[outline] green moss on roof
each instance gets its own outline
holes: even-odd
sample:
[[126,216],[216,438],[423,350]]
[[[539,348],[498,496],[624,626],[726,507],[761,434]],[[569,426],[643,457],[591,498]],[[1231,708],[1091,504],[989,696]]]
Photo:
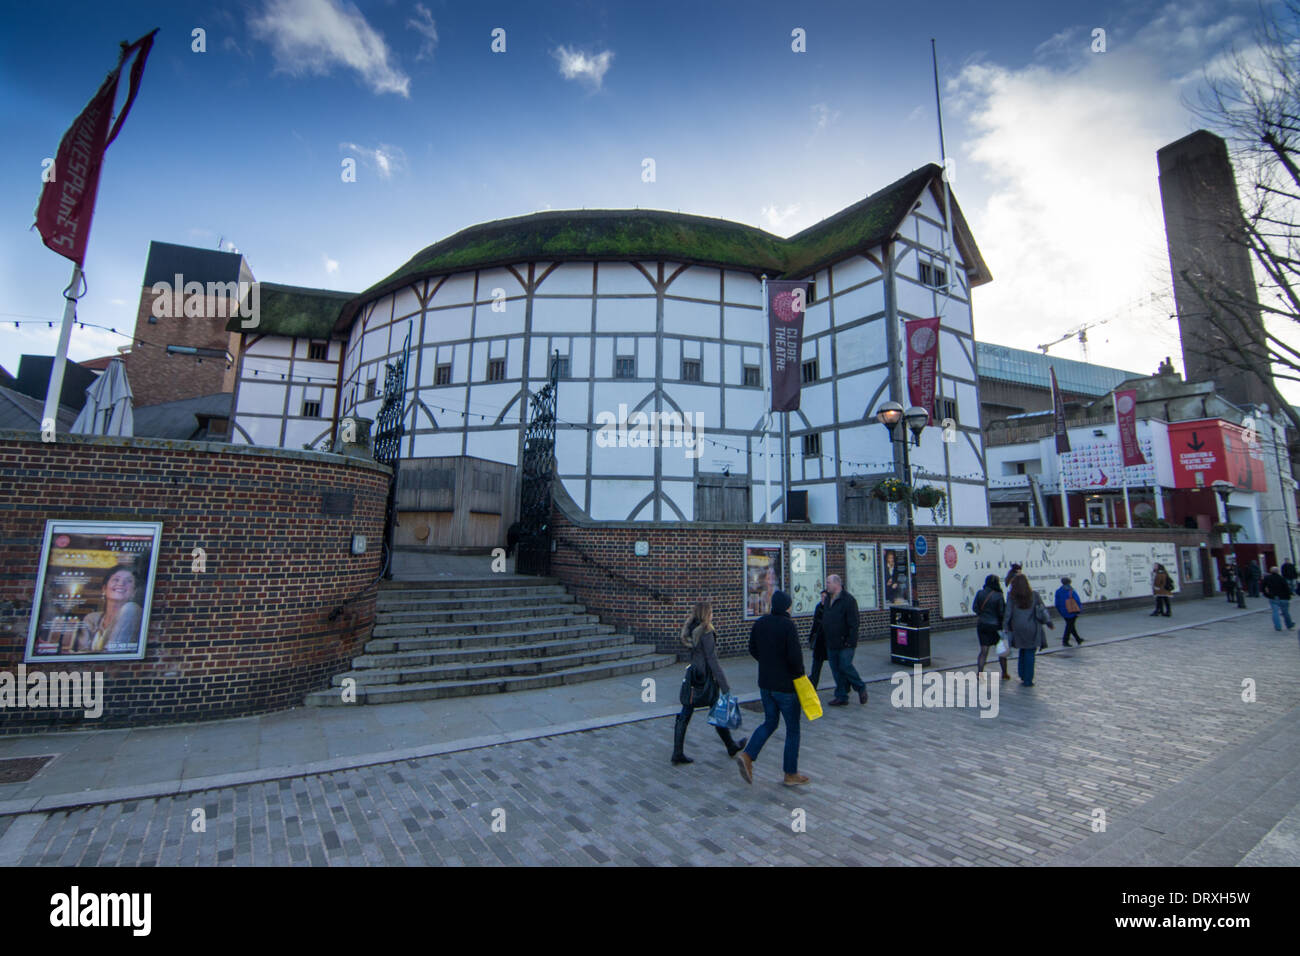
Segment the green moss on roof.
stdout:
[[263,282],[258,284],[259,298],[258,325],[247,329],[244,324],[252,320],[237,316],[232,318],[226,327],[228,331],[250,334],[269,334],[316,339],[329,339],[342,308],[355,297],[355,293],[295,287]]

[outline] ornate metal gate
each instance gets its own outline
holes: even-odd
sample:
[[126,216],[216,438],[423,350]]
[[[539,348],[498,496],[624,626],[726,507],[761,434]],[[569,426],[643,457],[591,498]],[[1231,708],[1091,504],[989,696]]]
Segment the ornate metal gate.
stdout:
[[391,566],[393,530],[397,522],[397,485],[400,462],[401,442],[404,434],[406,370],[408,366],[411,330],[409,324],[401,358],[395,363],[387,363],[382,405],[377,415],[373,449],[375,460],[391,466],[392,472],[388,493],[383,545],[383,576],[391,579]]
[[525,433],[521,467],[521,490],[518,549],[516,573],[548,576],[550,570],[552,485],[556,472],[555,447],[556,418],[555,414],[558,370],[558,351],[550,363],[548,383],[536,394],[531,397],[531,415]]

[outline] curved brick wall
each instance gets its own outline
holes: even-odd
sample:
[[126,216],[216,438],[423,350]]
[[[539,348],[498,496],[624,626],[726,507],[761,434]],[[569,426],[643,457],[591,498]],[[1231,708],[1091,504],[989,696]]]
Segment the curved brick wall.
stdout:
[[[47,445],[31,433],[0,431],[0,671],[16,672],[25,648],[46,519],[160,521],[163,526],[146,651],[143,661],[77,661],[73,658],[27,665],[27,669],[103,671],[105,709],[100,719],[86,719],[81,711],[0,708],[0,734],[49,729],[89,729],[243,716],[301,705],[306,692],[325,687],[333,674],[347,669],[371,630],[376,605],[373,588],[332,622],[329,612],[373,583],[379,572],[388,469],[375,463],[335,455],[192,442],[67,436]],[[352,494],[351,515],[323,514],[323,491]],[[367,554],[352,557],[349,544],[354,533],[367,535]],[[193,572],[191,553],[196,546],[206,549],[206,573]]]

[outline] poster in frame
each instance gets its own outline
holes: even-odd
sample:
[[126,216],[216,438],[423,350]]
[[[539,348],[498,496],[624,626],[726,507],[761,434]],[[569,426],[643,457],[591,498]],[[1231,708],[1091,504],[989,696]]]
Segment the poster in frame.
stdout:
[[856,543],[850,542],[845,544],[845,567],[844,586],[855,599],[860,610],[874,609],[880,607],[876,566],[877,546],[873,543]]
[[909,552],[907,546],[881,546],[881,579],[884,602],[887,605],[901,604],[906,605],[910,604],[908,569]]
[[821,598],[820,593],[825,586],[825,542],[807,542],[791,541],[791,555],[790,594],[792,602],[791,616],[813,615]]
[[763,616],[770,611],[772,594],[777,590],[783,590],[783,546],[782,542],[744,541],[743,579],[744,597],[744,619],[749,620]]
[[28,662],[59,660],[95,661],[144,659],[162,529],[161,522],[71,521],[47,519],[24,659]]

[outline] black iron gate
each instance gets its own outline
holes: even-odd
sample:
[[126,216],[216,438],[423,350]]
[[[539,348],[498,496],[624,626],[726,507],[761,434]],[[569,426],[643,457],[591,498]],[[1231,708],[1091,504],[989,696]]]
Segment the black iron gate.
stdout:
[[516,573],[546,576],[550,573],[552,485],[556,469],[555,448],[558,351],[551,359],[548,383],[532,396],[530,419],[525,432],[521,466],[521,488],[518,551]]
[[377,415],[374,439],[374,459],[392,468],[387,501],[383,545],[383,577],[391,579],[392,538],[396,522],[397,488],[402,439],[404,435],[406,370],[408,366],[411,331],[409,325],[401,357],[396,363],[387,363],[382,405]]

